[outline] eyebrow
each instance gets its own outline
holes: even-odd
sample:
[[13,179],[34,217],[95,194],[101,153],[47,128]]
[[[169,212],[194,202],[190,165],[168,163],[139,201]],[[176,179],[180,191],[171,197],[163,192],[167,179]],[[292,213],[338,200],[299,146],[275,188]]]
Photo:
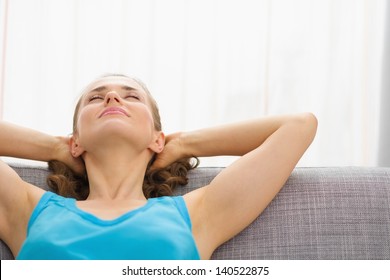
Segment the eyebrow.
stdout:
[[[99,92],[99,93],[104,91],[108,89],[107,88],[106,86],[102,86],[98,87],[90,91],[91,92]],[[121,88],[122,90],[131,91],[137,91],[137,89],[129,86],[122,86]]]

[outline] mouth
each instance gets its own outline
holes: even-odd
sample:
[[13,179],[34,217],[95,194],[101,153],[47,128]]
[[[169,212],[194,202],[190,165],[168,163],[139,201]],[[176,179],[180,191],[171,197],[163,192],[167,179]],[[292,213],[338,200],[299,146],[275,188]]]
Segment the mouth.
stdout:
[[113,115],[117,114],[122,115],[129,117],[129,114],[123,109],[119,107],[110,107],[106,109],[99,115],[99,118],[108,115]]

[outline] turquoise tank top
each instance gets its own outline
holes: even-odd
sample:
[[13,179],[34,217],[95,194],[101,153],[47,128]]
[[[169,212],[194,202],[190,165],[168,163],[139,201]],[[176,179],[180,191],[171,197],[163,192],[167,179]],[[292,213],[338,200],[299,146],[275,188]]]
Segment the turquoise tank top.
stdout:
[[139,208],[128,212],[113,220],[103,220],[77,207],[75,199],[63,197],[47,191],[42,197],[34,210],[28,223],[27,236],[16,259],[61,260],[77,260],[81,259],[98,260],[147,260],[200,259],[191,230],[191,221],[184,200],[182,196],[153,198],[148,199],[147,203]]

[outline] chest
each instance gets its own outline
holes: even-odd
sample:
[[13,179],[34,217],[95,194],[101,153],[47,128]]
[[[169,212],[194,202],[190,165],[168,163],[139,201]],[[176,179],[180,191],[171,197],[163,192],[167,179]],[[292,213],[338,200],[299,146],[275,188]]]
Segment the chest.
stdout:
[[189,259],[198,258],[198,253],[192,235],[191,230],[182,218],[180,213],[173,207],[162,207],[158,205],[148,204],[120,214],[124,209],[116,209],[111,212],[104,212],[117,217],[110,220],[104,220],[100,217],[76,207],[67,207],[55,210],[48,208],[44,209],[31,226],[25,243],[21,251],[21,258],[29,258],[33,251],[34,258],[43,259]]

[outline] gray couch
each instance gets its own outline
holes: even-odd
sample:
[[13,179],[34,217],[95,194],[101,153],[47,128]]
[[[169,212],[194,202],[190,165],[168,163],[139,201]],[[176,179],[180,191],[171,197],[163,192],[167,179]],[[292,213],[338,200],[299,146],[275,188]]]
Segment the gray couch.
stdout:
[[[301,167],[294,170],[284,187],[274,200],[266,209],[248,228],[216,250],[212,257],[214,259],[293,259],[390,259],[390,168],[346,167],[305,168]],[[220,172],[222,168],[207,168],[203,167],[192,171],[189,177],[190,183],[186,186],[177,190],[177,194],[182,194],[190,190],[209,183],[215,175]],[[38,167],[23,165],[11,165],[23,179],[43,188],[47,188],[45,181],[48,170],[43,167]],[[5,244],[1,241],[0,248],[0,259],[14,259]]]

